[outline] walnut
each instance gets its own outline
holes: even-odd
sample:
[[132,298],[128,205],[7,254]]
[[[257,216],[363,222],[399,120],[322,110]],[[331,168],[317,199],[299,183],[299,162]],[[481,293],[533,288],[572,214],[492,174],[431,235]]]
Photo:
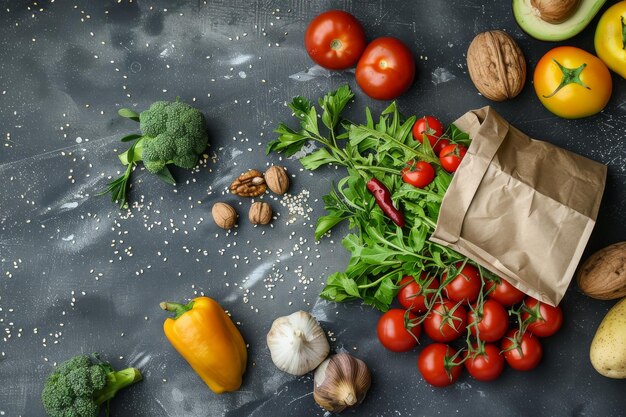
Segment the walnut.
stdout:
[[230,191],[234,194],[244,197],[256,197],[266,192],[267,186],[263,177],[259,171],[252,169],[240,175],[230,186]]
[[279,166],[271,166],[265,173],[265,180],[270,190],[277,194],[282,195],[288,190],[289,186],[289,179],[284,168]]
[[269,204],[264,202],[256,202],[251,205],[249,213],[249,219],[252,224],[259,224],[263,225],[267,224],[271,221],[272,217],[272,210]]
[[215,222],[218,226],[224,229],[231,229],[236,223],[238,215],[235,209],[231,206],[225,203],[219,202],[214,204],[212,208],[212,215]]
[[531,4],[537,11],[541,19],[549,23],[554,24],[562,23],[573,15],[580,5],[581,0],[531,0]]
[[526,78],[526,63],[522,52],[516,42],[507,34],[501,31],[488,31],[477,35],[471,43],[467,53],[467,63],[470,76],[475,86],[486,98],[496,101],[503,101],[517,96],[523,89]]

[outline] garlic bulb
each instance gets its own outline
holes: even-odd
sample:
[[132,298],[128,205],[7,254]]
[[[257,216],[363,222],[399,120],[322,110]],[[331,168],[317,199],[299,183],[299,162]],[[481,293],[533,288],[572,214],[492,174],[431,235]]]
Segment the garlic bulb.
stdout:
[[314,398],[317,404],[330,412],[339,413],[348,408],[354,407],[360,404],[364,399],[371,384],[371,374],[366,364],[362,361],[346,353],[340,353],[332,356],[321,364],[314,373]]
[[267,337],[267,342],[274,364],[283,371],[293,375],[302,375],[315,369],[328,355],[330,348],[325,334],[315,318],[307,312],[298,311],[290,315],[277,318],[273,323]]

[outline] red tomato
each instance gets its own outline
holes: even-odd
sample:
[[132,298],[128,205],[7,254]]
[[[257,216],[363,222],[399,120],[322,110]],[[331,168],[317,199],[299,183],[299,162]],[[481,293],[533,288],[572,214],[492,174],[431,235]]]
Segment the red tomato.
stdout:
[[[397,298],[400,304],[405,308],[410,310],[415,313],[423,313],[427,311],[426,303],[426,299],[431,299],[434,294],[430,293],[424,295],[422,291],[422,286],[411,276],[405,276],[400,282],[400,286],[402,287],[398,293]],[[428,277],[426,273],[422,273],[420,279],[421,282],[425,283],[430,282],[426,288],[429,289],[435,290],[439,287],[439,283],[437,279],[433,277]]]
[[424,379],[430,384],[437,387],[444,387],[455,383],[458,379],[462,371],[462,367],[451,358],[458,352],[453,348],[443,343],[432,343],[424,348],[419,355],[418,360],[418,368]]
[[462,145],[450,144],[442,149],[439,155],[439,157],[442,167],[447,171],[451,173],[455,172],[458,168],[461,162],[467,151],[466,147]]
[[441,154],[442,148],[443,150],[446,146],[450,145],[450,140],[446,139],[439,139],[435,144],[433,147],[433,152],[434,150],[435,155],[439,156]]
[[[444,286],[443,291],[444,295],[452,301],[461,302],[468,304],[476,300],[481,290],[481,277],[478,269],[472,265],[466,264],[454,279]],[[457,270],[463,265],[462,261],[455,264]],[[442,277],[442,282],[445,282],[447,278],[447,272]]]
[[481,381],[491,381],[497,379],[503,371],[505,361],[500,352],[500,350],[497,345],[489,343],[484,345],[484,353],[479,353],[477,356],[468,358],[464,363],[467,370],[474,379]]
[[[416,346],[418,338],[421,332],[421,327],[417,324],[408,331],[405,321],[405,310],[399,309],[391,309],[382,315],[378,322],[377,329],[378,338],[383,346],[388,349],[395,352],[405,352]],[[411,320],[417,318],[410,311],[407,318]]]
[[424,330],[431,339],[437,342],[449,342],[456,339],[463,334],[466,328],[467,313],[465,309],[462,305],[458,305],[449,300],[445,299],[441,302],[436,303],[423,321]]
[[415,163],[413,161],[409,161],[409,166],[402,169],[402,179],[404,182],[419,188],[424,188],[434,181],[435,174],[435,170],[429,163],[422,161]]
[[539,363],[542,357],[542,347],[537,337],[534,336],[528,332],[524,333],[519,343],[515,341],[516,334],[520,331],[517,329],[513,329],[508,332],[501,344],[501,348],[504,352],[503,354],[506,361],[512,368],[521,371],[526,371],[534,369]]
[[348,13],[340,10],[330,10],[319,15],[313,19],[307,28],[305,35],[305,47],[312,60],[324,68],[339,70],[354,66],[362,55],[366,45],[365,33],[361,24],[355,17]]
[[[472,310],[468,311],[468,326],[472,335],[477,337],[477,327],[478,329],[478,336],[482,341],[489,342],[495,342],[501,339],[508,330],[509,324],[508,314],[502,305],[493,300],[486,300],[482,307],[482,316],[478,315],[476,311]],[[477,325],[469,326],[477,320]]]
[[415,74],[415,61],[412,53],[402,41],[391,37],[384,37],[373,40],[366,48],[357,65],[356,72],[356,80],[361,89],[370,97],[380,100],[392,100],[408,90],[413,82]]
[[524,312],[522,314],[522,320],[527,321],[532,316],[535,320],[530,323],[527,329],[534,335],[540,337],[547,337],[551,336],[561,328],[563,321],[563,314],[560,307],[553,307],[547,304],[541,302],[531,297],[527,297],[524,302],[525,304]]
[[425,134],[430,143],[431,147],[435,148],[434,147],[437,142],[443,134],[444,128],[442,124],[438,119],[433,116],[424,116],[424,117],[417,119],[414,125],[413,124],[412,132],[414,139],[423,144],[423,137]]
[[498,302],[504,306],[508,307],[521,302],[526,295],[505,280],[501,278],[499,284],[491,280],[487,280],[485,283],[488,291],[488,297]]

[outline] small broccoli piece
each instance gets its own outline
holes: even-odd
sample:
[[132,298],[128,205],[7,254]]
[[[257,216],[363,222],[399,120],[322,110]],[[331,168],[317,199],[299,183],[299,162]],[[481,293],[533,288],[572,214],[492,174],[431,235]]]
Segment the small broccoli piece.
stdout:
[[129,368],[116,372],[109,364],[100,362],[85,355],[78,355],[59,365],[47,378],[42,394],[42,401],[47,414],[51,417],[98,417],[101,405],[111,400],[119,390],[137,382],[141,380],[142,376],[139,370],[135,368]]
[[149,172],[156,174],[167,183],[176,184],[167,167],[168,164],[173,164],[182,168],[191,169],[197,165],[200,156],[208,146],[208,135],[203,114],[199,110],[179,101],[172,102],[162,101],[156,101],[147,109],[139,114],[129,109],[121,109],[118,113],[122,116],[139,122],[142,135],[135,134],[124,137],[121,141],[135,141],[129,150],[118,156],[122,163],[128,166],[125,174],[109,183],[108,188],[97,195],[112,193],[112,200],[119,202],[121,208],[127,207],[127,191],[133,166],[142,161]]

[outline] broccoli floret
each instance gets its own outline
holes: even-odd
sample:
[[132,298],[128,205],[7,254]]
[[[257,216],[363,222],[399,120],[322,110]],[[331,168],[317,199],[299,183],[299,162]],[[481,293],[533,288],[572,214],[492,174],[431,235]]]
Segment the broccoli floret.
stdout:
[[120,202],[120,207],[127,207],[127,191],[133,166],[142,160],[147,170],[170,184],[176,184],[167,167],[169,163],[189,170],[197,165],[200,156],[208,146],[208,135],[203,114],[199,110],[179,101],[172,102],[158,101],[139,114],[129,109],[121,109],[118,113],[122,116],[140,122],[141,135],[135,134],[124,137],[121,141],[135,141],[129,150],[118,156],[122,163],[128,166],[125,174],[109,183],[108,188],[97,195],[112,193],[112,200]]
[[137,368],[129,368],[116,372],[109,364],[100,362],[85,355],[78,355],[58,366],[47,378],[42,394],[42,401],[47,414],[51,417],[98,417],[101,405],[111,400],[119,390],[137,382],[143,377]]
[[[142,112],[139,117],[144,143],[141,158],[149,171],[153,173],[160,171],[165,164],[171,163],[184,168],[193,168],[197,163],[199,157],[206,147],[208,142],[208,137],[202,113],[198,110],[182,102],[165,102],[161,101],[152,104],[149,109]],[[181,165],[176,161],[184,161],[186,165]]]

